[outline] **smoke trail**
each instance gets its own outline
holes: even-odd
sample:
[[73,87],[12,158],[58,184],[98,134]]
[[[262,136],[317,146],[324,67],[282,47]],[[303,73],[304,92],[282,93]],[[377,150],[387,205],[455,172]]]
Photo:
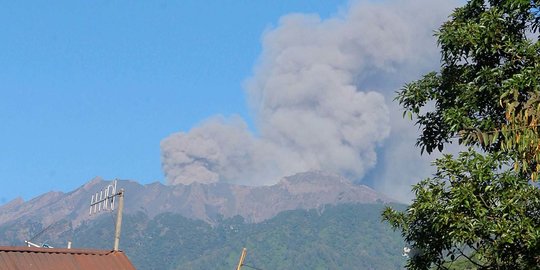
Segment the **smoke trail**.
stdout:
[[[455,5],[454,1],[414,0],[395,0],[382,3],[354,2],[345,10],[331,18],[323,19],[316,15],[294,14],[282,17],[277,27],[263,35],[263,50],[253,75],[245,84],[249,107],[255,119],[257,135],[253,134],[241,118],[216,116],[189,131],[172,134],[161,143],[163,169],[169,184],[200,182],[208,183],[222,181],[254,185],[275,183],[280,177],[298,172],[316,169],[342,174],[351,179],[361,179],[377,162],[377,149],[383,146],[385,139],[398,140],[398,134],[390,135],[391,127],[401,125],[394,123],[395,106],[389,109],[394,93],[403,83],[436,66],[438,58],[433,36],[433,32]],[[399,128],[400,132],[410,133],[415,130]]]

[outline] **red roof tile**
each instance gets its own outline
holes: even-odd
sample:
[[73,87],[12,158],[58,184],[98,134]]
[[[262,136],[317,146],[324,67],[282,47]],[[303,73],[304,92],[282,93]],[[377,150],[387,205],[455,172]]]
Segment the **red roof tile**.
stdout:
[[136,270],[124,253],[120,251],[77,249],[40,248],[28,247],[6,247],[0,246],[0,269],[27,270],[57,270],[61,269],[78,270]]

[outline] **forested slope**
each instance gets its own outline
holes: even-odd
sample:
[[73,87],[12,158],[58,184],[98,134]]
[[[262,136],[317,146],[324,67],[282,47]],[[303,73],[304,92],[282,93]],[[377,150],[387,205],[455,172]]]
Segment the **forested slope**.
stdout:
[[[248,249],[246,264],[263,269],[402,269],[404,260],[401,255],[403,244],[402,238],[379,220],[383,204],[343,204],[335,206],[328,206],[315,210],[295,210],[283,212],[273,218],[260,223],[246,223],[241,216],[223,220],[213,227],[202,221],[188,219],[178,214],[164,213],[150,219],[142,212],[125,216],[121,243],[121,247],[139,269],[234,269],[243,247]],[[75,246],[101,248],[111,248],[113,236],[113,217],[104,217],[84,225],[72,232]]]

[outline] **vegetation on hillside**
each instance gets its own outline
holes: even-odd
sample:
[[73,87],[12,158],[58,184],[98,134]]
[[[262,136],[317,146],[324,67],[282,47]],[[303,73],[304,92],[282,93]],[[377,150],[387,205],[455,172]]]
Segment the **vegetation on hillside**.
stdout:
[[[121,242],[121,246],[138,269],[235,269],[242,247],[249,249],[245,264],[267,270],[292,269],[402,269],[404,262],[402,255],[403,243],[400,236],[380,222],[380,212],[384,206],[380,204],[345,204],[334,206],[327,206],[322,210],[297,210],[283,212],[277,216],[264,222],[256,224],[246,223],[241,216],[222,220],[214,227],[201,221],[188,219],[177,214],[167,213],[159,215],[151,219],[141,212],[136,215],[126,215]],[[74,231],[74,247],[110,248],[113,237],[113,218],[101,218],[85,225]],[[405,207],[397,205],[401,210]]]

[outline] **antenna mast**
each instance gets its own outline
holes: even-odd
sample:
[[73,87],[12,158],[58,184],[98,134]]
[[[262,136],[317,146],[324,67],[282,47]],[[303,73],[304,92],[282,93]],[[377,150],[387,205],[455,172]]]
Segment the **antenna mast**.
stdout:
[[119,248],[119,245],[121,229],[123,211],[124,203],[124,189],[119,189],[121,190],[117,193],[119,197],[119,205],[116,223],[115,228],[115,235],[114,246],[113,250],[118,252]]
[[92,195],[89,214],[91,215],[106,210],[114,211],[116,198],[117,196],[119,200],[117,217],[115,227],[114,251],[119,251],[119,245],[121,229],[123,209],[124,205],[124,189],[120,189],[117,193],[117,180],[115,179],[112,184],[108,185],[104,188]]

